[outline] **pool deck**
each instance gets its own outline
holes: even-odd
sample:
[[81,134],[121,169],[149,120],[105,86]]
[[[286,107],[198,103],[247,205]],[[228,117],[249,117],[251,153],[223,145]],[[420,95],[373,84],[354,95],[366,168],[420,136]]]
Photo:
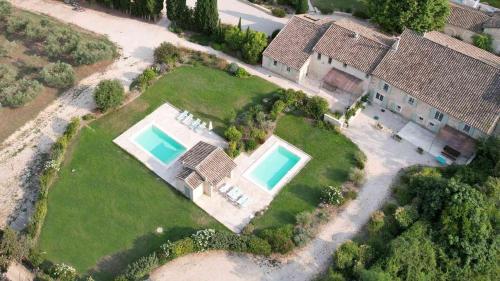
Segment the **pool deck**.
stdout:
[[[266,209],[276,195],[307,163],[312,158],[299,149],[274,135],[250,154],[244,152],[234,159],[237,166],[233,171],[233,176],[225,181],[232,186],[236,186],[246,195],[250,198],[247,205],[241,208],[234,205],[222,194],[214,190],[210,197],[204,194],[193,202],[228,228],[234,232],[240,232],[254,216],[256,212]],[[180,110],[166,103],[140,121],[116,138],[114,142],[145,165],[157,175],[179,191],[184,194],[184,189],[175,178],[182,167],[180,163],[175,160],[166,165],[161,162],[137,144],[134,140],[142,131],[153,124],[181,144],[188,150],[200,141],[224,148],[227,147],[227,143],[223,138],[212,132],[205,130],[201,132],[195,132],[186,125],[176,120]],[[248,178],[248,173],[259,160],[278,145],[282,146],[300,157],[299,161],[271,191],[255,183]]]

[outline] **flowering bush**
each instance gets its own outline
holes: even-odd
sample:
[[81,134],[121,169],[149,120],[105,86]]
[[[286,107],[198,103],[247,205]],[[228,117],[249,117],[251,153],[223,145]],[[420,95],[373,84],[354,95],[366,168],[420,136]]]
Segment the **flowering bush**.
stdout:
[[212,241],[215,234],[215,230],[211,229],[203,229],[205,230],[200,230],[195,233],[191,236],[195,244],[195,246],[198,252],[202,252],[207,250],[211,248],[212,246]]
[[340,186],[326,186],[322,191],[321,198],[324,203],[337,206],[341,205],[343,201],[343,196],[342,191]]
[[160,251],[161,257],[166,259],[170,257],[172,253],[172,249],[173,243],[169,240],[168,239],[165,243],[160,246]]
[[64,263],[60,263],[62,264],[56,264],[54,267],[53,277],[61,281],[72,281],[76,279],[77,275],[76,270],[72,267]]

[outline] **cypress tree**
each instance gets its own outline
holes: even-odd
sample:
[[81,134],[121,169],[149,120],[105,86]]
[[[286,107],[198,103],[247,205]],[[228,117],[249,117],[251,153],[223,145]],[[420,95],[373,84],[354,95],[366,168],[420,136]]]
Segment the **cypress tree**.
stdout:
[[304,14],[304,13],[308,12],[309,9],[308,0],[297,0],[296,5],[296,13],[299,14]]
[[175,0],[166,0],[166,8],[167,18],[172,21],[178,20],[177,19],[177,1]]
[[241,21],[241,16],[239,19],[238,25],[238,29],[241,31],[242,30]]
[[216,31],[217,25],[219,18],[217,6],[217,0],[197,0],[194,13],[194,20],[196,25],[196,29],[206,34],[211,34]]

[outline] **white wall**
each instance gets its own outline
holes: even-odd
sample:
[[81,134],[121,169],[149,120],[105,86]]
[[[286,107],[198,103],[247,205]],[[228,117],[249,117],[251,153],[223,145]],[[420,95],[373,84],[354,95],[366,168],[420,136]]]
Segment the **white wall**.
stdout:
[[287,65],[277,61],[275,66],[274,64],[275,60],[269,57],[265,56],[263,56],[262,65],[262,67],[280,75],[286,78],[296,82],[299,82],[301,77],[301,70],[297,70],[290,67],[289,69]]
[[[372,101],[392,111],[397,112],[407,119],[411,120],[434,132],[438,132],[441,127],[447,125],[465,133],[476,139],[483,137],[487,134],[476,128],[472,128],[468,133],[463,131],[465,123],[443,112],[444,116],[442,121],[436,120],[434,116],[437,109],[422,101],[421,101],[414,97],[415,102],[411,105],[408,98],[412,97],[403,91],[391,85],[390,86],[388,91],[384,91],[383,86],[385,82],[376,77],[372,77],[370,85],[370,97]],[[380,102],[374,98],[377,92],[384,95],[384,101]]]
[[472,37],[477,34],[476,33],[469,30],[465,29],[455,26],[447,24],[444,29],[444,33],[450,36],[454,37],[458,36],[465,42],[470,43],[474,42]]
[[340,70],[358,78],[364,81],[370,80],[366,75],[366,73],[348,64],[345,68],[343,63],[334,59],[333,58],[331,63],[328,63],[329,57],[325,55],[321,55],[321,59],[318,59],[318,53],[314,52],[310,58],[310,62],[309,66],[308,75],[317,80],[323,79],[326,74],[333,68]]
[[491,35],[493,39],[493,49],[496,54],[500,54],[500,28],[485,28],[483,32]]

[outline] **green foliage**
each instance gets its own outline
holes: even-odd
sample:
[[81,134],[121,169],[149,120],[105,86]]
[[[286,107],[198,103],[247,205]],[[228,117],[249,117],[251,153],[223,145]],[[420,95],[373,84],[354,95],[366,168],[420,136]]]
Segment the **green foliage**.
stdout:
[[0,274],[6,271],[11,261],[15,261],[20,262],[23,258],[27,256],[28,252],[28,244],[25,236],[19,234],[8,226],[4,230],[0,230]]
[[281,100],[279,100],[274,103],[271,111],[270,116],[273,120],[276,120],[278,118],[279,114],[283,113],[286,107],[286,103]]
[[71,65],[63,62],[58,62],[56,63],[51,63],[45,66],[41,72],[41,76],[44,81],[48,86],[61,89],[68,88],[74,85],[76,79],[75,77],[75,73]]
[[0,90],[0,104],[4,106],[19,107],[27,103],[32,100],[42,91],[43,87],[38,81],[30,80],[23,78],[1,89]]
[[131,86],[131,87],[136,88],[137,88],[141,91],[145,90],[151,85],[154,80],[158,76],[155,70],[151,68],[147,68],[135,79]]
[[81,40],[81,36],[68,28],[59,29],[55,32],[50,33],[47,37],[44,50],[51,59],[58,59],[63,60],[68,58],[70,54],[74,52],[79,44]]
[[412,225],[418,218],[419,216],[418,212],[414,206],[412,205],[408,205],[406,206],[397,208],[394,214],[394,218],[395,218],[398,224],[402,229],[406,229]]
[[383,211],[378,210],[373,213],[372,212],[371,218],[368,224],[368,229],[371,234],[379,232],[384,226],[385,222],[385,215]]
[[227,128],[227,129],[224,133],[225,138],[231,142],[236,142],[240,141],[242,137],[242,134],[235,126],[231,126]]
[[278,252],[284,254],[292,250],[294,246],[292,239],[293,235],[293,225],[284,225],[284,226],[266,229],[262,231],[260,235],[263,239],[267,240],[270,245],[273,252]]
[[224,32],[224,41],[231,50],[237,50],[241,49],[244,43],[246,38],[245,33],[241,31],[241,30],[234,26],[233,26],[226,28]]
[[312,98],[308,99],[307,103],[305,106],[305,112],[311,117],[317,120],[321,120],[323,119],[323,115],[328,112],[329,108],[328,102],[323,98],[318,96],[313,96]]
[[359,278],[360,281],[391,281],[393,280],[391,276],[387,273],[384,272],[380,270],[373,269],[367,270],[365,269],[360,271]]
[[354,167],[353,167],[349,170],[348,179],[358,187],[365,183],[365,172],[362,170],[358,168]]
[[493,39],[491,35],[490,34],[482,33],[480,34],[476,34],[472,36],[473,42],[474,45],[479,48],[492,52],[493,50],[493,45],[492,47],[493,42]]
[[0,0],[0,20],[3,20],[7,18],[11,15],[12,11],[12,6],[10,3],[10,2],[4,0]]
[[268,42],[267,41],[267,36],[265,33],[252,31],[247,30],[246,41],[242,47],[242,55],[245,62],[252,64],[256,64],[260,61],[262,53],[267,46]]
[[295,0],[296,2],[295,6],[296,12],[296,14],[303,14],[308,12],[309,10],[308,0]]
[[286,11],[282,8],[278,7],[276,8],[272,8],[271,11],[273,15],[277,17],[282,18],[286,16]]
[[379,24],[385,31],[400,33],[406,28],[411,29],[419,33],[435,30],[439,30],[443,28],[449,14],[449,7],[448,0],[402,0],[398,1],[388,0],[367,0],[367,7],[372,21]]
[[216,31],[218,24],[219,18],[217,6],[217,0],[197,0],[194,11],[194,19],[196,28],[203,33],[208,35],[212,34]]
[[143,19],[155,21],[159,16],[163,7],[163,0],[138,0],[134,1],[122,0],[95,0],[95,2],[108,8],[114,9],[133,16],[143,18]]
[[364,169],[366,161],[367,161],[367,157],[366,156],[362,151],[359,150],[354,152],[354,156],[353,156],[356,166],[360,169]]
[[139,258],[138,260],[128,266],[124,274],[125,277],[129,280],[139,280],[146,275],[159,264],[158,258],[157,257],[155,253],[151,254],[151,255]]
[[243,67],[239,67],[235,73],[234,75],[239,78],[247,78],[251,76]]
[[441,176],[434,168],[425,168],[418,172],[412,176],[408,182],[408,188],[413,196],[419,198],[417,206],[419,213],[423,216],[431,220],[439,217],[447,196],[446,191],[447,182]]
[[102,80],[98,85],[94,92],[94,96],[96,104],[97,104],[97,108],[103,112],[105,112],[116,107],[120,106],[124,99],[124,91],[123,87],[120,82],[121,81],[115,80]]
[[238,156],[240,152],[239,147],[239,142],[237,141],[229,141],[228,148],[226,151],[226,152],[230,157],[234,158]]
[[256,141],[254,140],[256,139],[249,139],[245,141],[245,150],[250,152],[251,151],[255,150],[257,147],[258,146]]
[[56,264],[53,271],[52,276],[58,280],[59,281],[72,281],[76,280],[77,276],[76,270],[71,266],[63,263],[59,264]]
[[174,258],[182,256],[191,253],[195,251],[195,245],[193,239],[189,237],[184,238],[173,243],[172,248],[172,257]]
[[342,204],[343,203],[343,199],[342,188],[339,186],[325,186],[322,190],[321,197],[323,202],[331,205],[338,206]]
[[271,245],[265,240],[255,236],[251,236],[248,241],[248,252],[258,255],[269,256],[271,253]]
[[367,245],[357,245],[359,244],[350,240],[348,240],[342,244],[333,255],[333,268],[340,271],[345,273],[346,276],[352,277],[359,271],[365,267],[371,260],[373,255],[371,248]]
[[181,54],[178,48],[172,44],[168,42],[163,42],[154,51],[154,59],[156,63],[164,63],[168,65],[173,65],[179,61]]
[[113,44],[106,40],[101,40],[99,41],[85,41],[78,44],[76,48],[72,53],[72,57],[76,64],[81,65],[88,65],[96,63],[100,61],[107,60],[111,60],[116,54],[116,50]]

